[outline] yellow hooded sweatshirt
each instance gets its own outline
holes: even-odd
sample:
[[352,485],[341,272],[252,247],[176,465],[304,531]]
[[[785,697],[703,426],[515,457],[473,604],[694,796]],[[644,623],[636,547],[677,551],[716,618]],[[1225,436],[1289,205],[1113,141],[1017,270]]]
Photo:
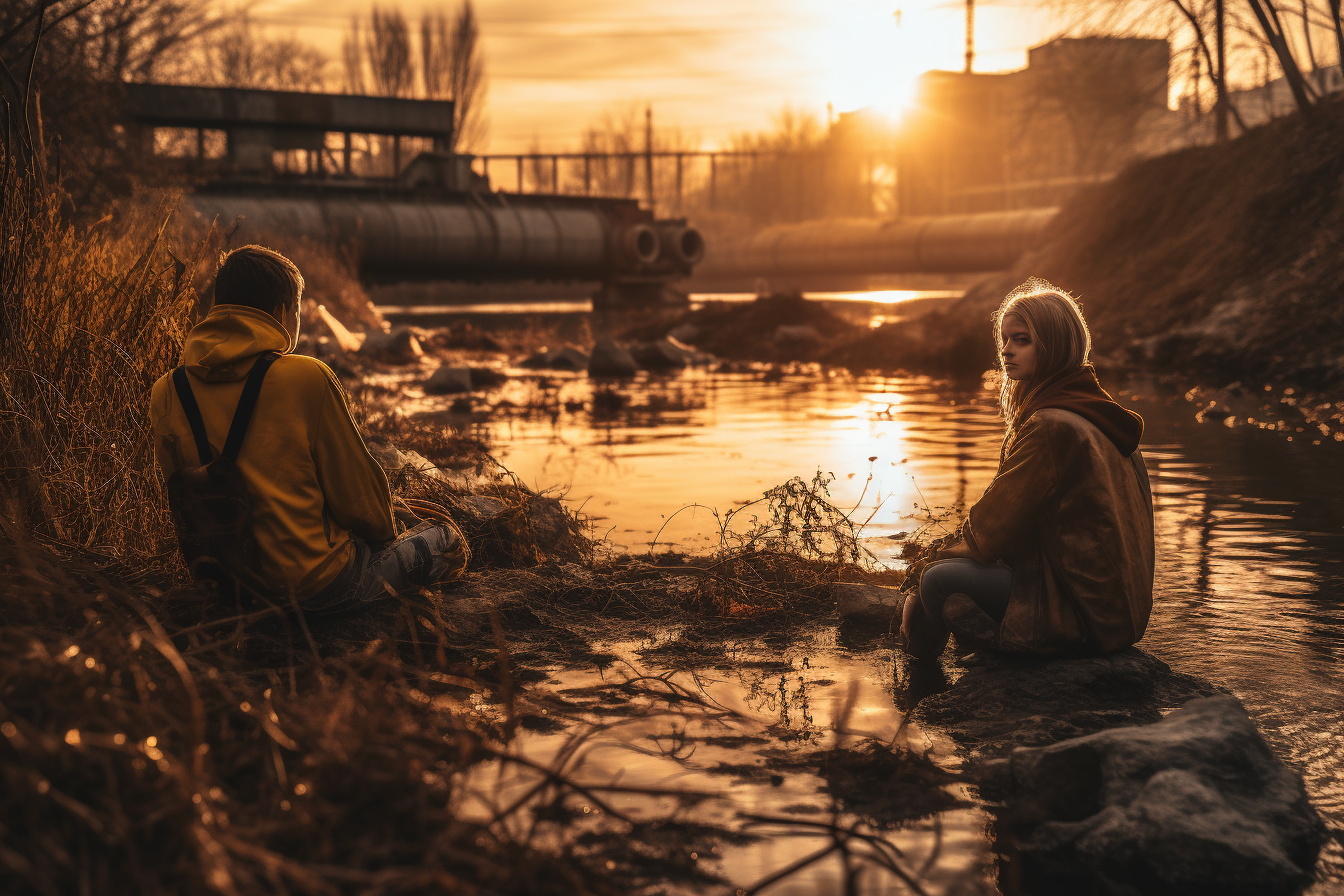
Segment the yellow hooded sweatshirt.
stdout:
[[[291,354],[295,340],[273,316],[244,306],[218,304],[188,335],[182,356],[212,449],[219,455],[250,368],[262,351],[283,352],[268,371],[237,462],[253,499],[253,530],[261,553],[261,574],[280,590],[290,590],[302,601],[330,583],[354,554],[351,533],[373,543],[394,538],[390,491],[385,474],[370,454],[352,420],[341,385],[326,365],[311,357]],[[189,424],[168,373],[155,382],[151,396],[155,454],[165,480],[181,467],[201,465]]]

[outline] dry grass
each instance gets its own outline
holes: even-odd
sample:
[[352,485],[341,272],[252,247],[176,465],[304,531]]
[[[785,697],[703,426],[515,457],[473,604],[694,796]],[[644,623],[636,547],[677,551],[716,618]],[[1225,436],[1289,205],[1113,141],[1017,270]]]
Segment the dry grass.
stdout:
[[175,364],[196,303],[195,280],[208,243],[175,220],[175,197],[129,203],[86,231],[67,224],[59,213],[61,197],[10,164],[3,165],[0,211],[0,290],[3,294],[3,332],[0,336],[0,462],[8,513],[47,542],[105,560],[162,566],[173,548],[171,524],[154,460],[147,416],[149,391],[156,377]]
[[[685,819],[696,795],[673,793],[674,815],[637,821],[609,811],[603,830],[581,832],[578,808],[631,788],[574,781],[568,764],[595,728],[572,717],[573,739],[555,766],[538,766],[511,748],[517,729],[557,722],[539,712],[506,635],[539,655],[589,657],[592,648],[565,623],[612,631],[615,620],[702,620],[706,627],[771,626],[830,615],[829,585],[864,565],[854,528],[818,483],[791,482],[724,520],[719,551],[707,558],[662,557],[596,563],[587,528],[552,496],[534,494],[496,465],[481,446],[387,415],[369,415],[372,433],[427,455],[451,474],[393,470],[394,495],[405,503],[428,502],[451,511],[472,543],[473,569],[456,591],[401,598],[354,618],[324,621],[277,613],[227,616],[184,581],[151,445],[146,407],[153,380],[175,364],[198,303],[197,283],[213,261],[219,239],[176,217],[174,197],[130,203],[90,230],[71,227],[58,214],[60,197],[6,164],[0,200],[0,289],[3,297],[0,384],[0,773],[0,867],[9,893],[132,892],[148,894],[529,893],[597,894],[658,891],[678,876],[700,888],[726,882],[689,864],[683,856],[742,835]],[[463,813],[463,781],[482,760],[529,772],[538,786],[474,822]],[[875,865],[891,865],[890,851],[865,833],[836,827],[835,850],[862,843]],[[685,713],[693,695],[673,690],[652,711]]]

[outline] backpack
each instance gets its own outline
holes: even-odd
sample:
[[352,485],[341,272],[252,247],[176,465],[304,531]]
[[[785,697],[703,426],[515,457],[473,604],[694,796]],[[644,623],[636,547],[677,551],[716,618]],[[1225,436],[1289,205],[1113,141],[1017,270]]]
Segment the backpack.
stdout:
[[183,366],[174,370],[172,377],[175,390],[191,427],[201,465],[196,467],[182,466],[167,482],[169,504],[177,531],[179,545],[194,582],[215,584],[219,600],[249,603],[278,594],[278,589],[266,583],[259,572],[260,553],[252,527],[252,499],[237,460],[266,372],[280,354],[266,351],[257,358],[246,380],[220,456],[215,458],[206,434],[203,420]]

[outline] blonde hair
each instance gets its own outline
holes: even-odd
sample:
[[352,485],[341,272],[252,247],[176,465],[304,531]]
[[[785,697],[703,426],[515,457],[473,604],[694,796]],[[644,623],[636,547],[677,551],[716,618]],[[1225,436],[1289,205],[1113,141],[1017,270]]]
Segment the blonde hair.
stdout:
[[[1067,292],[1042,279],[1033,277],[1007,295],[993,317],[994,339],[1000,349],[999,362],[1000,388],[999,407],[1006,426],[1005,445],[1010,444],[1014,434],[1021,423],[1020,416],[1044,387],[1087,364],[1091,347],[1090,332],[1078,302]],[[1035,368],[1029,380],[1015,381],[1007,377],[1001,350],[1001,329],[1004,318],[1010,315],[1018,317],[1024,324],[1035,346],[1036,358]]]

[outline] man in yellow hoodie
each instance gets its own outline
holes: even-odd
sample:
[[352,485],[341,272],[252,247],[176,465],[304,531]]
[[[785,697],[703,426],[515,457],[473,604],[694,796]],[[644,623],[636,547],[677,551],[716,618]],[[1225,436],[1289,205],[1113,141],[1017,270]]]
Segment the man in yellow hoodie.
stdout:
[[[235,462],[251,499],[251,523],[260,567],[253,571],[278,595],[292,596],[308,611],[336,612],[439,581],[461,570],[464,548],[454,530],[443,526],[420,526],[397,542],[388,479],[366,447],[350,415],[343,389],[330,369],[318,359],[292,353],[297,345],[303,279],[297,267],[281,254],[259,246],[244,246],[223,256],[217,274],[213,307],[188,335],[182,355],[190,399],[194,397],[213,456],[220,454],[252,367],[263,355],[274,359],[266,374]],[[155,454],[165,480],[184,467],[203,466],[212,459],[202,455],[171,371],[154,384],[151,401]]]

